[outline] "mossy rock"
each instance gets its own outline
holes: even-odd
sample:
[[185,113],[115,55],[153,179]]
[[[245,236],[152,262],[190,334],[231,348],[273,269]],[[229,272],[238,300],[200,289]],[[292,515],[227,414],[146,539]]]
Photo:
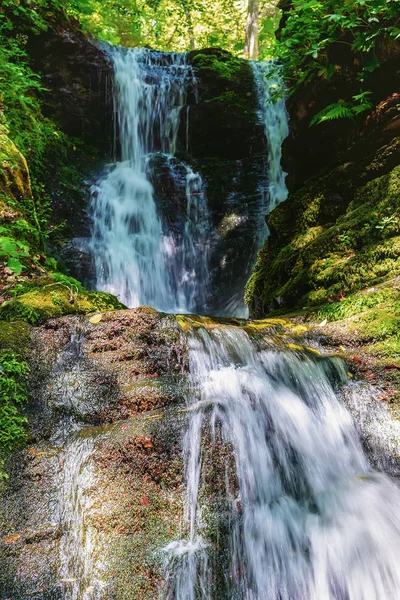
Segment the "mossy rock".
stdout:
[[31,185],[28,167],[26,159],[17,148],[12,140],[8,136],[8,132],[6,127],[0,123],[0,194],[16,199],[23,197],[32,197]]
[[218,48],[210,48],[189,53],[188,59],[196,69],[197,97],[191,108],[189,115],[190,145],[189,152],[194,159],[216,158],[220,161],[227,159],[238,159],[261,154],[265,148],[264,131],[258,119],[258,99],[253,71],[249,62]]
[[[268,241],[259,255],[257,263],[246,288],[246,300],[256,316],[261,316],[269,309],[281,305],[285,307],[299,307],[318,304],[339,299],[350,292],[381,283],[400,274],[400,167],[396,167],[390,173],[374,179],[361,188],[353,191],[344,204],[344,213],[338,216],[334,222],[324,222],[329,196],[326,192],[322,192],[312,183],[296,194],[294,206],[289,203],[287,207],[270,216],[269,222],[275,229],[273,242]],[[290,205],[294,211],[290,219],[296,221],[291,233],[288,228],[281,232],[290,222],[288,217]],[[315,209],[312,215],[311,206]]]
[[24,356],[28,355],[30,343],[30,328],[29,324],[23,321],[15,321],[13,322],[0,322],[0,352],[9,351],[14,351]]
[[15,297],[5,302],[0,309],[0,320],[9,322],[22,321],[35,325],[45,319],[71,315],[87,314],[93,312],[101,312],[126,308],[116,297],[104,292],[90,291],[85,290],[77,280],[58,274],[51,276],[45,277],[17,286],[14,292]]

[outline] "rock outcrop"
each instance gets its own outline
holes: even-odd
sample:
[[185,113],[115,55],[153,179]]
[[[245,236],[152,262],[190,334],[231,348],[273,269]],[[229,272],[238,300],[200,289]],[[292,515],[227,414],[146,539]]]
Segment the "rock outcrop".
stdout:
[[252,314],[260,316],[272,309],[300,307],[339,300],[349,293],[381,283],[400,274],[400,255],[399,251],[400,215],[398,171],[400,160],[400,57],[395,47],[378,70],[372,74],[370,84],[376,106],[369,116],[354,122],[347,119],[310,126],[311,119],[323,106],[336,101],[342,92],[347,98],[352,92],[351,79],[337,75],[332,82],[319,80],[299,89],[288,102],[291,133],[284,145],[284,167],[289,173],[288,180],[290,191],[288,200],[267,217],[270,235],[264,246],[247,287],[247,299]]
[[94,593],[102,597],[157,599],[162,576],[161,548],[178,534],[182,512],[182,464],[179,439],[187,417],[180,409],[186,384],[187,360],[185,345],[175,318],[146,307],[138,310],[105,312],[95,324],[87,318],[69,317],[47,321],[44,327],[32,329],[30,428],[28,446],[10,459],[8,469],[10,480],[0,491],[0,597],[18,594],[24,596],[59,597],[72,594],[76,597]]
[[112,112],[113,108],[112,97],[113,70],[106,53],[96,41],[83,33],[79,23],[73,19],[68,19],[61,13],[54,16],[54,21],[46,31],[29,39],[28,48],[34,70],[42,75],[43,84],[49,91],[44,97],[43,112],[56,120],[68,135],[78,138],[88,145],[94,147],[99,154],[107,156],[113,151],[113,121]]

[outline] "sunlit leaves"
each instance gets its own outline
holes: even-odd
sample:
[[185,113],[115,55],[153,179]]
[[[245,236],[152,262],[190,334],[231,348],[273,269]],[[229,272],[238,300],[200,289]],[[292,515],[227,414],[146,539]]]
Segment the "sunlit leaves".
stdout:
[[[156,49],[175,51],[189,50],[193,45],[197,48],[212,47],[221,47],[239,55],[243,54],[245,38],[245,31],[247,12],[247,0],[241,0],[70,0],[66,5],[68,10],[82,22],[85,28],[99,38],[112,43],[130,46],[142,45]],[[277,4],[278,0],[260,0],[259,36],[261,57],[267,56],[275,41],[274,33],[279,23]]]

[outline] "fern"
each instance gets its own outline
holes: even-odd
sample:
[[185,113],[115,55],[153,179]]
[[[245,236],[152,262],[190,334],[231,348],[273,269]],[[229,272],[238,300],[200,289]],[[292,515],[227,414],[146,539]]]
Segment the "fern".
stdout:
[[344,118],[353,118],[373,108],[372,102],[370,101],[371,91],[365,91],[353,96],[353,103],[347,102],[343,100],[340,100],[336,103],[329,105],[315,115],[310,123],[310,127],[324,122]]
[[337,102],[329,105],[315,115],[311,121],[310,126],[321,123],[326,121],[335,120],[342,118],[353,118],[353,114],[351,106],[345,102]]

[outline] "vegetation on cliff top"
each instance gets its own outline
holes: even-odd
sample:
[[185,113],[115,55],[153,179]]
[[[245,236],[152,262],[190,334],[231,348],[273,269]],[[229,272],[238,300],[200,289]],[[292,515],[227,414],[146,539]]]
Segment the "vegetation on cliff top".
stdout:
[[[81,21],[86,30],[103,40],[126,46],[147,46],[157,49],[169,51],[183,51],[207,47],[220,47],[237,55],[246,55],[256,59],[258,54],[262,58],[270,55],[275,42],[274,32],[279,24],[279,13],[276,0],[131,0],[70,0],[66,4],[66,8]],[[257,41],[257,55],[250,51],[250,39],[255,37]]]
[[333,102],[314,118],[314,123],[344,117],[353,118],[372,108],[369,80],[370,74],[380,66],[381,61],[394,52],[400,37],[400,0],[394,0],[310,0],[306,2],[299,0],[292,0],[285,11],[280,34],[280,40],[276,50],[284,65],[290,88],[293,92],[301,85],[320,78],[328,80],[342,78],[346,81],[349,93],[348,97],[334,97]]

